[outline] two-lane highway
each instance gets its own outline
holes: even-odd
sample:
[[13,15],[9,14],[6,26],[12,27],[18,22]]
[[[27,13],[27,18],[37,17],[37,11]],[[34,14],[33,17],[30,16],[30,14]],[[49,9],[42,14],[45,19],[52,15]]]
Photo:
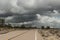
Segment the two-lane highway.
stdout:
[[42,40],[42,38],[40,34],[38,33],[38,29],[31,29],[29,30],[18,30],[10,32],[6,34],[0,35],[0,40]]

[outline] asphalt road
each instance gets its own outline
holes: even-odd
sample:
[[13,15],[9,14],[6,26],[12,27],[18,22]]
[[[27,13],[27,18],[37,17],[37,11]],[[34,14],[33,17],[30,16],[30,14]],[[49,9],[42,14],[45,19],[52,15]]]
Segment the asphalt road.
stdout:
[[37,40],[37,29],[33,29],[29,30],[18,30],[10,32],[9,33],[0,35],[0,40]]
[[[10,32],[9,33],[0,35],[0,40],[60,40],[60,38],[59,38],[55,35],[51,35],[53,34],[49,33],[49,30],[43,30],[35,29],[32,29],[28,30],[17,30]],[[41,32],[42,32],[42,33],[41,34]],[[60,34],[60,33],[59,32],[59,34]],[[44,35],[43,36],[43,34],[44,34]],[[50,36],[49,37],[49,35],[50,35]],[[47,38],[47,36],[48,36],[48,37]]]

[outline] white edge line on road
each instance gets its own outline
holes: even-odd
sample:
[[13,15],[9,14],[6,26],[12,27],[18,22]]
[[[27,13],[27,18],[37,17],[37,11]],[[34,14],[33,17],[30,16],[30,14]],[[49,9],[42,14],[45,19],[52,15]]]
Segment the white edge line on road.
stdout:
[[35,40],[37,40],[37,29],[35,32]]

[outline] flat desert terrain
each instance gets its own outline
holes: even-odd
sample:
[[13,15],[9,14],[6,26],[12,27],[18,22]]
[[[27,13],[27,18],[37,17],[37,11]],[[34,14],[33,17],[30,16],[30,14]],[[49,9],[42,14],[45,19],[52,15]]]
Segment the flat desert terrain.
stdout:
[[58,29],[31,29],[27,30],[29,29],[26,29],[22,30],[17,30],[9,32],[5,34],[0,34],[0,40],[60,40],[60,30]]

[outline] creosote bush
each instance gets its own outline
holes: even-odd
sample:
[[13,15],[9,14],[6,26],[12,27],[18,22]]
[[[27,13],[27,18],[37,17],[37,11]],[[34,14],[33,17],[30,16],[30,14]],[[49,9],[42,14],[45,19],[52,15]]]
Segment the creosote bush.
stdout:
[[41,26],[41,29],[44,29],[44,26]]

